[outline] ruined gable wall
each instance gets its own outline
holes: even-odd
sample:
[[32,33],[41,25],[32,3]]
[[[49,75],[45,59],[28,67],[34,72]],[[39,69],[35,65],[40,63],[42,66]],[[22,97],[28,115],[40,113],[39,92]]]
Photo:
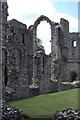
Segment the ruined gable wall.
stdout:
[[[8,67],[8,79],[7,88],[8,86],[11,92],[12,89],[12,93],[8,94],[9,90],[8,89],[7,96],[11,99],[17,99],[25,97],[28,97],[29,93],[29,88],[28,69],[29,71],[30,67],[32,67],[32,63],[31,62],[31,66],[29,65],[30,63],[28,65],[28,61],[29,59],[32,61],[32,55],[29,54],[33,52],[31,52],[32,49],[31,48],[29,52],[29,48],[28,50],[29,47],[27,46],[31,44],[29,43],[31,39],[30,39],[31,37],[29,32],[26,26],[26,25],[23,24],[15,20],[12,20],[8,22],[9,27],[8,32],[8,41],[7,45],[8,57],[7,55],[8,63],[7,61]],[[31,56],[29,58],[29,55]],[[30,58],[31,57],[31,59]]]
[[[9,55],[14,54],[13,60],[11,55],[12,64],[11,62],[11,65],[12,67],[15,66],[14,68],[15,68],[17,76],[17,78],[12,78],[12,76],[10,77],[8,82],[8,86],[11,86],[12,84],[12,88],[13,88],[15,92],[14,92],[12,97],[15,98],[21,98],[35,95],[40,94],[63,90],[66,88],[63,86],[61,86],[61,82],[64,81],[70,81],[70,71],[74,70],[75,67],[75,71],[77,71],[78,65],[76,62],[74,67],[74,63],[69,63],[68,61],[70,56],[69,43],[70,45],[71,33],[69,37],[68,29],[69,25],[67,21],[63,19],[61,21],[61,32],[63,32],[63,34],[58,31],[59,29],[55,27],[56,30],[53,31],[58,34],[53,34],[55,35],[53,40],[55,41],[56,46],[53,45],[56,52],[56,58],[52,53],[49,56],[42,53],[37,53],[33,55],[33,52],[35,48],[33,48],[33,43],[34,45],[33,38],[33,33],[32,29],[27,29],[26,25],[22,24],[19,22],[15,20],[9,21],[10,28],[9,33],[12,28],[13,30],[13,35],[9,36],[9,40],[8,49],[11,53]],[[38,93],[36,88],[34,92],[33,93],[33,89],[28,86],[32,84],[33,84],[32,78],[33,76],[33,72],[35,76],[35,83],[38,83],[39,87],[39,90]],[[54,82],[54,76],[52,77],[52,75],[55,75],[56,77],[57,82],[58,83]],[[35,69],[33,69],[33,62],[34,62]],[[25,42],[23,39],[23,33],[24,34]],[[10,55],[8,58],[8,59],[10,63]],[[54,63],[54,66],[52,68],[52,62]],[[8,69],[9,71],[11,70],[10,66]],[[33,57],[34,55],[34,61],[33,61]],[[24,94],[24,90],[26,91]],[[13,64],[12,63],[15,63],[15,65]],[[67,88],[70,89],[70,88],[71,87]],[[67,31],[66,29],[67,26]],[[56,61],[52,61],[53,60],[54,60]],[[15,61],[14,59],[15,57]],[[52,78],[51,80],[51,76]],[[75,36],[76,38],[76,35]],[[58,71],[55,71],[56,70]]]
[[[79,41],[79,33],[70,33],[69,36],[68,49],[69,53],[68,51],[68,61],[67,65],[69,81],[71,81],[71,72],[75,72],[77,75],[76,81],[77,80],[79,80],[79,73],[78,75],[79,69],[79,51],[78,53],[79,43],[78,45]],[[74,43],[74,41],[75,41],[75,42]]]
[[[36,82],[37,82],[39,86],[39,89],[38,94],[40,94],[52,92],[64,89],[61,85],[61,81],[69,81],[70,77],[70,73],[69,72],[75,69],[76,71],[78,67],[78,65],[75,61],[75,68],[73,63],[69,62],[68,61],[71,56],[71,51],[69,50],[70,40],[72,40],[74,36],[70,34],[69,33],[69,23],[67,20],[63,19],[60,20],[60,24],[57,24],[51,21],[46,17],[45,16],[41,16],[38,20],[39,20],[35,22],[34,26],[30,27],[27,30],[27,26],[24,24],[14,19],[10,21],[8,21],[9,28],[8,29],[8,41],[6,45],[7,45],[7,60],[8,70],[7,68],[8,74],[8,78],[7,87],[10,87],[10,93],[12,88],[12,93],[8,94],[10,98],[15,99],[31,96],[32,94],[35,95],[34,93],[30,93],[31,91],[29,85],[33,84],[32,77],[34,77],[35,83]],[[39,24],[40,21],[41,20],[47,20],[51,25],[51,51],[51,55],[48,55],[50,56],[41,53],[37,53],[35,57],[35,48],[36,46],[34,45],[35,41],[36,33],[36,24]],[[57,81],[57,83],[53,81],[56,79]],[[77,39],[76,36],[75,34],[75,39]],[[72,60],[74,58],[73,56]],[[59,28],[60,26],[60,30]]]

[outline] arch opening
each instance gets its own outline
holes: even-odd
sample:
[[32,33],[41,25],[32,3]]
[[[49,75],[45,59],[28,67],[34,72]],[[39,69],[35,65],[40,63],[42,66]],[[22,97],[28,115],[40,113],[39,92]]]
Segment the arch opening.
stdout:
[[74,47],[75,49],[77,41],[75,40],[73,40],[72,43],[72,47]]
[[42,42],[42,46],[44,47],[45,51],[46,54],[50,54],[51,52],[51,29],[49,23],[48,23],[45,21],[41,21],[39,25],[38,24],[37,29],[36,33],[37,31],[36,37],[40,39]]
[[73,72],[70,72],[70,76],[71,82],[73,82],[77,80],[77,73],[75,71],[71,71]]
[[[53,22],[49,18],[43,15],[41,15],[35,22],[33,26],[34,54],[36,52],[36,39],[39,36],[39,39],[41,39],[43,41],[42,44],[44,46],[44,43],[46,44],[47,43],[47,45],[45,45],[47,49],[49,49],[49,50],[45,50],[45,51],[48,51],[47,54],[50,54],[52,52],[52,46],[50,42],[52,42],[53,37],[52,37],[54,33],[53,33]],[[39,30],[38,28],[39,28],[39,26],[41,27],[41,26],[44,26],[41,28],[41,30],[40,30],[41,32],[40,32],[37,34],[37,29]],[[48,37],[49,36],[48,40],[45,40],[43,41],[43,38],[45,38],[46,39],[46,37]],[[51,31],[47,33],[46,30],[48,29],[48,31]],[[46,33],[47,34],[46,37],[44,37]],[[51,34],[51,36],[49,35],[48,34]],[[43,35],[40,35],[40,34],[43,34]],[[42,38],[41,36],[43,36]],[[44,24],[44,23],[46,23]],[[39,25],[39,24],[41,24]],[[47,24],[45,25],[45,24]],[[44,41],[46,41],[44,42]],[[43,25],[42,25],[43,24]],[[48,42],[48,43],[47,42]],[[49,46],[48,46],[49,45]]]

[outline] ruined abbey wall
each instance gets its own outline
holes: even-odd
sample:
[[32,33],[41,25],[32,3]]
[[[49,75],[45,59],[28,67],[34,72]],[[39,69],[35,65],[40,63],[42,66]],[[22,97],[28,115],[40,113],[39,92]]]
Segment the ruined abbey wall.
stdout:
[[[3,18],[6,24],[2,25],[4,29],[1,31],[4,33],[3,44],[3,51],[2,49],[3,57],[3,82],[5,97],[7,99],[18,99],[26,97],[53,92],[73,88],[71,85],[65,85],[61,83],[64,82],[71,82],[75,81],[80,80],[80,75],[79,71],[80,65],[80,56],[78,50],[79,52],[80,46],[80,40],[79,33],[69,33],[69,22],[63,18],[60,19],[60,23],[57,23],[52,21],[47,17],[43,15],[42,15],[35,21],[33,25],[31,25],[28,29],[25,24],[18,21],[14,19],[7,21],[7,12],[4,10],[7,9],[7,4],[6,2],[2,10],[6,12],[3,13]],[[51,52],[48,56],[44,53],[39,51],[38,53],[36,50],[36,46],[35,42],[37,29],[38,24],[43,20],[47,21],[50,24],[51,28]],[[6,13],[6,18],[4,17],[5,15]]]

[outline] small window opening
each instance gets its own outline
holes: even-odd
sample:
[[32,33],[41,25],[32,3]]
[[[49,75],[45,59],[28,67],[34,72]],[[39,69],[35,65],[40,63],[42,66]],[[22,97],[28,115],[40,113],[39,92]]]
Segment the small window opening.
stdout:
[[24,34],[22,34],[22,42],[24,45],[25,39]]
[[70,76],[71,74],[71,82],[76,81],[77,77],[77,73],[75,72],[71,72]]
[[5,51],[5,62],[4,75],[4,83],[6,87],[7,85],[8,80],[7,69],[7,51]]
[[72,43],[72,46],[75,47],[76,47],[76,43],[77,43],[75,39]]
[[45,63],[44,59],[44,55],[43,58],[43,75],[44,73],[44,61]]
[[4,81],[5,79],[4,83],[6,87],[7,85],[8,79],[7,70],[7,66],[5,64],[5,72],[4,70],[5,77]]

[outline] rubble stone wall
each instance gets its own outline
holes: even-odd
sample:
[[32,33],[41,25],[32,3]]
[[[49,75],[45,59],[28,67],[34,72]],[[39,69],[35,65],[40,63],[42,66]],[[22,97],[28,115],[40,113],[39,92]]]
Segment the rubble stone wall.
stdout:
[[[76,81],[80,80],[80,75],[79,71],[80,65],[80,57],[79,53],[80,47],[80,40],[79,33],[69,33],[69,22],[63,18],[60,19],[60,23],[57,23],[52,21],[47,17],[43,15],[42,15],[35,21],[33,25],[31,25],[28,29],[25,24],[18,21],[14,19],[7,21],[8,12],[7,11],[8,7],[6,2],[4,2],[1,9],[1,5],[0,7],[0,11],[2,9],[2,19],[2,23],[0,23],[2,26],[2,40],[3,38],[2,45],[2,54],[3,62],[2,66],[3,70],[2,69],[3,75],[3,82],[2,82],[4,87],[3,92],[6,89],[5,95],[7,100],[8,99],[18,99],[31,96],[52,92],[54,92],[71,88],[70,85],[66,87],[64,86],[66,85],[62,85],[62,82],[69,82]],[[36,37],[37,27],[39,23],[44,20],[46,21],[50,24],[51,28],[51,53],[48,55],[44,54],[46,53],[38,52],[36,51],[36,47],[35,43]],[[0,28],[0,32],[1,34],[1,30]]]

